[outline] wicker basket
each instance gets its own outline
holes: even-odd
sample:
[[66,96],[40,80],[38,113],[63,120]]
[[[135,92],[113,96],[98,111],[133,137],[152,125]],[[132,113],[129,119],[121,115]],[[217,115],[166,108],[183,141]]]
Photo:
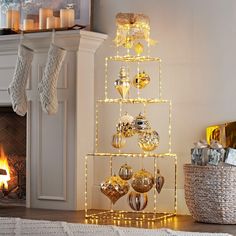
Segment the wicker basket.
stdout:
[[184,165],[185,181],[185,197],[187,205],[192,216],[196,221],[208,223],[229,224],[236,224],[236,167],[232,166],[198,166],[188,164]]

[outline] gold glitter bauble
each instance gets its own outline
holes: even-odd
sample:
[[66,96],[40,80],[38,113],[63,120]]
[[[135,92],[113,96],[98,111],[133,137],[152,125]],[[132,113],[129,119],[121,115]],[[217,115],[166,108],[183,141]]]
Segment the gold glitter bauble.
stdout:
[[133,191],[129,193],[128,197],[128,201],[129,205],[132,209],[136,211],[140,211],[144,210],[147,205],[148,201],[148,197],[146,193],[138,193]]
[[114,84],[116,89],[120,94],[123,99],[125,99],[126,96],[129,91],[131,82],[130,81],[128,77],[126,72],[125,67],[122,66],[120,70],[119,78],[120,76],[120,78],[116,80]]
[[126,140],[123,134],[121,133],[116,133],[118,134],[114,134],[112,138],[112,146],[115,148],[121,148],[125,145],[126,141]]
[[138,143],[140,147],[141,148],[145,151],[152,151],[158,147],[159,143],[159,134],[155,131],[150,130],[140,133],[138,140]]
[[144,72],[138,72],[140,73],[136,74],[133,80],[133,83],[134,87],[139,88],[137,89],[142,89],[146,87],[149,83],[150,82],[150,78],[148,74]]
[[156,189],[158,193],[160,193],[164,184],[165,180],[163,176],[160,174],[160,170],[158,168],[157,173],[157,175],[155,181]]
[[146,118],[145,116],[140,113],[136,118],[135,116],[134,122],[134,126],[137,132],[143,132],[151,129],[150,123],[149,122]]
[[128,193],[130,187],[127,181],[121,179],[119,176],[114,175],[110,177],[106,180],[107,181],[101,183],[100,186],[100,188],[101,192],[109,198],[114,205],[116,201],[123,196]]
[[134,118],[130,115],[126,113],[125,115],[121,117],[116,127],[118,133],[122,133],[125,137],[129,137],[133,136],[136,132],[134,125]]
[[134,45],[134,49],[137,55],[138,55],[142,54],[144,50],[144,47],[140,42]]
[[145,170],[146,169],[142,169],[138,171],[133,175],[133,176],[132,180],[131,185],[135,191],[140,192],[138,193],[143,193],[147,192],[153,187],[154,183],[154,178],[151,173]]
[[119,175],[121,179],[126,180],[127,180],[131,179],[133,174],[133,170],[131,166],[129,166],[126,164],[125,164],[121,166],[119,171]]

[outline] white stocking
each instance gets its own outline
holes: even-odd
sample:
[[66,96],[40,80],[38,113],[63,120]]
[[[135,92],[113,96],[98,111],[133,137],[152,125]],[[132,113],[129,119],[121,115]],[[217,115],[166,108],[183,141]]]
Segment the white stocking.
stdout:
[[31,65],[33,58],[33,50],[21,44],[20,44],[18,48],[18,55],[14,73],[12,82],[10,84],[8,90],[12,104],[13,109],[18,115],[23,116],[27,113],[27,107],[26,86],[29,75]]
[[56,113],[58,109],[57,90],[57,83],[59,75],[60,70],[66,54],[66,50],[61,48],[56,45],[52,43],[51,43],[48,55],[46,66],[43,75],[42,81],[40,82],[38,87],[39,91],[40,98],[41,104],[43,111],[47,113],[48,114],[54,114]]

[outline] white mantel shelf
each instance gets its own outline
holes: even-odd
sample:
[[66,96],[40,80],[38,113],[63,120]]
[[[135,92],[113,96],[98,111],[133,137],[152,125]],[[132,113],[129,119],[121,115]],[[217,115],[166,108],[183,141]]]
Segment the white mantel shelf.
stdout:
[[[52,209],[73,210],[83,209],[84,205],[84,159],[85,155],[94,150],[94,56],[97,49],[107,37],[107,35],[83,30],[71,30],[69,31],[57,31],[55,34],[55,44],[59,45],[67,50],[67,55],[60,72],[57,89],[59,105],[58,113],[54,116],[50,116],[44,113],[41,108],[38,91],[38,84],[41,80],[47,58],[47,54],[52,36],[52,32],[34,33],[24,34],[23,43],[34,50],[34,55],[27,90],[28,103],[27,126],[27,207]],[[21,35],[12,35],[0,36],[0,106],[10,105],[10,101],[7,89],[12,79],[17,56],[17,48],[20,42]]]

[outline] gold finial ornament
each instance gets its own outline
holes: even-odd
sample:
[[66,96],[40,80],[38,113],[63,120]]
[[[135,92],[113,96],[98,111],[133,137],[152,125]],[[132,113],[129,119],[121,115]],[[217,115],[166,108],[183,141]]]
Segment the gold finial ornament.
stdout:
[[165,179],[160,173],[160,171],[161,170],[157,169],[157,175],[155,181],[155,186],[158,193],[160,194],[161,191],[165,181]]
[[125,99],[126,96],[129,91],[130,87],[130,81],[125,68],[123,65],[120,69],[119,77],[120,78],[116,80],[114,85],[115,85],[116,90],[118,91],[123,99]]
[[150,78],[148,74],[147,73],[143,71],[144,72],[138,72],[140,73],[136,74],[133,80],[133,83],[134,87],[139,88],[137,89],[142,89],[146,87],[150,82]]

